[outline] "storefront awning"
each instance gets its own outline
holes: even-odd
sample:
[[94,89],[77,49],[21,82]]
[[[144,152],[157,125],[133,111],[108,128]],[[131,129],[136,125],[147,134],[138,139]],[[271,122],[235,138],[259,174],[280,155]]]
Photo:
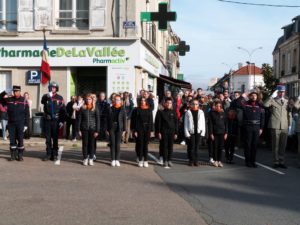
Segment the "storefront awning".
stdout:
[[190,83],[180,80],[170,77],[162,75],[161,75],[157,78],[162,81],[163,81],[163,82],[177,87],[189,89],[192,89],[192,85]]

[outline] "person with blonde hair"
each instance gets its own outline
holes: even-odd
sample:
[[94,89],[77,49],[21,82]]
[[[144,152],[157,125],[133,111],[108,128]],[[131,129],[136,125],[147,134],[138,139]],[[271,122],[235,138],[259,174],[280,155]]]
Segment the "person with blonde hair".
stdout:
[[83,161],[83,165],[85,166],[89,165],[92,166],[94,165],[93,160],[94,162],[93,158],[95,153],[95,139],[98,135],[100,130],[100,120],[98,108],[97,108],[92,94],[86,94],[84,103],[79,112],[78,117],[78,124],[77,129],[78,133],[82,138],[82,145]]

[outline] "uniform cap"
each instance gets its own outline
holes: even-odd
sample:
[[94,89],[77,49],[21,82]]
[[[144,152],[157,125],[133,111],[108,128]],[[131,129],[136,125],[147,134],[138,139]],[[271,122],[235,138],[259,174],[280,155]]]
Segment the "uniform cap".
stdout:
[[21,91],[21,86],[14,85],[13,87],[13,91]]
[[277,85],[276,90],[282,92],[286,91],[285,85]]

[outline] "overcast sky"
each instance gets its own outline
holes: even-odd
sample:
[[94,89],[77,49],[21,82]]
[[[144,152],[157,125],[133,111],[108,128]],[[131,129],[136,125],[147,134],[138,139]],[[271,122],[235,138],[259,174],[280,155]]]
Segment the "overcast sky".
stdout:
[[[283,33],[282,27],[290,23],[295,16],[300,15],[300,8],[285,8],[265,7],[238,5],[225,3],[214,0],[172,0],[172,11],[177,11],[177,21],[171,23],[172,28],[179,36],[183,40],[187,42],[191,47],[191,51],[181,58],[181,71],[185,76],[185,80],[192,83],[194,88],[201,87],[206,88],[211,77],[220,77],[232,67],[236,69],[238,61],[244,63],[249,60],[248,54],[244,51],[238,49],[237,47],[240,46],[250,51],[262,45],[263,49],[255,51],[252,56],[252,61],[261,67],[262,63],[272,63],[272,52],[277,40]],[[275,4],[300,5],[300,0],[238,0],[242,2]],[[223,65],[222,63],[228,64],[229,66]]]

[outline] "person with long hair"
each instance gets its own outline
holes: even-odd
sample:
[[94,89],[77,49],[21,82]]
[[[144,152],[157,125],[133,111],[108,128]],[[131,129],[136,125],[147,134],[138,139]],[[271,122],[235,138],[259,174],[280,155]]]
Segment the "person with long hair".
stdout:
[[126,113],[124,108],[122,104],[121,96],[116,94],[113,98],[112,101],[112,105],[110,108],[108,117],[107,136],[108,134],[110,140],[111,162],[111,167],[116,167],[114,166],[120,167],[120,147],[121,139],[124,134],[126,130]]
[[81,108],[78,115],[78,124],[77,129],[78,133],[82,138],[82,145],[83,161],[83,165],[85,166],[89,165],[92,166],[94,165],[93,160],[94,162],[93,158],[95,153],[95,139],[98,135],[100,130],[100,121],[99,112],[94,101],[93,102],[93,98],[92,94],[87,94],[85,98],[85,100],[84,104]]
[[138,166],[141,167],[148,167],[148,146],[151,132],[153,131],[153,118],[152,111],[149,106],[145,97],[141,97],[139,100],[138,107],[136,107],[133,111],[131,121],[131,128],[135,138],[136,138],[136,146],[138,161]]

